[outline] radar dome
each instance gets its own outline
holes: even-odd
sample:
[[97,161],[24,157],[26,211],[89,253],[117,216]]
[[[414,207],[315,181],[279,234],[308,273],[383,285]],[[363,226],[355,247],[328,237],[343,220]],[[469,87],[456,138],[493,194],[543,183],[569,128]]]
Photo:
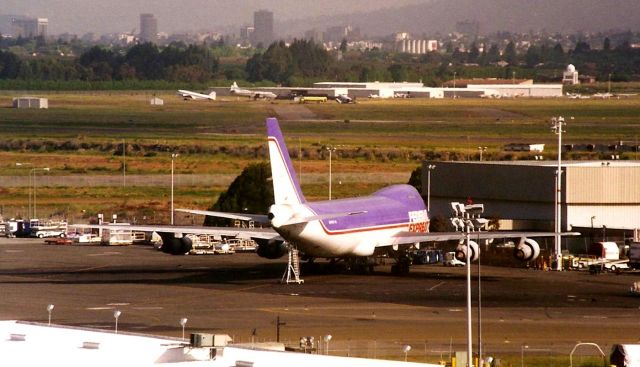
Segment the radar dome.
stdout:
[[567,72],[575,72],[575,70],[576,70],[574,65],[573,64],[569,64],[566,69]]

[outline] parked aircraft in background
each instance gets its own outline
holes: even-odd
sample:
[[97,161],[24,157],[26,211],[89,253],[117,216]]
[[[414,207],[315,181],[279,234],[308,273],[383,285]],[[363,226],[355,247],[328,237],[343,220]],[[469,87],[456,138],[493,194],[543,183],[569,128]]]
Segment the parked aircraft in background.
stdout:
[[579,93],[567,93],[566,96],[570,99],[589,99],[592,97],[588,95],[583,95]]
[[[128,225],[126,229],[157,232],[163,239],[162,251],[173,254],[186,254],[191,248],[191,240],[182,234],[210,234],[250,238],[258,243],[258,256],[274,259],[288,254],[289,246],[294,246],[308,259],[318,258],[345,259],[351,262],[353,267],[369,270],[373,265],[369,261],[371,256],[384,255],[394,258],[397,263],[392,268],[393,273],[407,273],[411,263],[409,254],[420,242],[434,242],[454,240],[462,240],[462,232],[446,232],[428,233],[429,219],[425,203],[416,189],[409,185],[391,185],[368,196],[312,202],[307,201],[302,192],[277,120],[269,117],[266,123],[275,203],[271,206],[267,215],[253,215],[192,210],[181,210],[187,212],[236,219],[269,222],[271,229],[155,226]],[[516,238],[515,257],[525,261],[533,260],[541,253],[538,243],[527,237],[552,237],[555,233],[525,232],[473,232],[473,240],[480,240],[496,238]],[[470,244],[470,259],[476,259],[480,250],[476,242]],[[465,259],[467,255],[466,245],[458,248],[459,257]],[[107,226],[88,226],[114,229],[115,224]]]
[[272,92],[264,91],[251,90],[239,88],[235,81],[230,88],[230,93],[235,95],[248,97],[254,99],[273,99],[278,98],[276,94]]
[[338,103],[343,104],[355,103],[355,100],[352,98],[345,94],[339,94],[335,99]]
[[216,100],[216,92],[212,91],[211,93],[207,94],[199,93],[191,91],[185,90],[178,90],[177,94],[182,97],[185,101],[190,100]]

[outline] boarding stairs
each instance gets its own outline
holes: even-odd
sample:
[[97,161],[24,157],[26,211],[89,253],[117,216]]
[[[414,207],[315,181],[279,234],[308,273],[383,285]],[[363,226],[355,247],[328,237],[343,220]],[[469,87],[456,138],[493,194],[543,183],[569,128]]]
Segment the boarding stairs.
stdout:
[[287,268],[282,278],[281,283],[288,284],[293,283],[300,284],[304,283],[304,280],[300,278],[300,262],[298,254],[298,249],[294,246],[289,246],[288,257],[288,263]]

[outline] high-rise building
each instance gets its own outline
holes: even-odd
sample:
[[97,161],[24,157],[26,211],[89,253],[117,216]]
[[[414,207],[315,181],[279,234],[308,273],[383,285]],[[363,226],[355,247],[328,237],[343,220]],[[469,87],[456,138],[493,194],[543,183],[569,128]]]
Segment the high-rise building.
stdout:
[[255,28],[252,26],[242,26],[240,30],[240,37],[243,41],[247,41],[251,39],[252,39]]
[[252,41],[255,46],[261,43],[265,48],[275,40],[274,27],[274,19],[273,12],[266,10],[261,10],[254,12],[254,31]]
[[46,38],[47,34],[48,22],[48,18],[32,18],[20,16],[11,16],[11,27],[13,36],[18,37],[18,36],[25,37],[36,37],[41,36]]
[[158,38],[158,27],[157,20],[153,14],[145,13],[140,14],[140,40],[143,42],[150,42],[155,43]]

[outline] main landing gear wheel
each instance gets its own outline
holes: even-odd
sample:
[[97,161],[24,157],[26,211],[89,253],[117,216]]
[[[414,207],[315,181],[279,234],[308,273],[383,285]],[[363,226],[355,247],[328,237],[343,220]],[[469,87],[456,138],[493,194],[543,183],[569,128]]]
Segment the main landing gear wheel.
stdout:
[[407,275],[409,272],[411,263],[409,258],[405,257],[398,259],[397,263],[391,266],[391,273],[395,275]]

